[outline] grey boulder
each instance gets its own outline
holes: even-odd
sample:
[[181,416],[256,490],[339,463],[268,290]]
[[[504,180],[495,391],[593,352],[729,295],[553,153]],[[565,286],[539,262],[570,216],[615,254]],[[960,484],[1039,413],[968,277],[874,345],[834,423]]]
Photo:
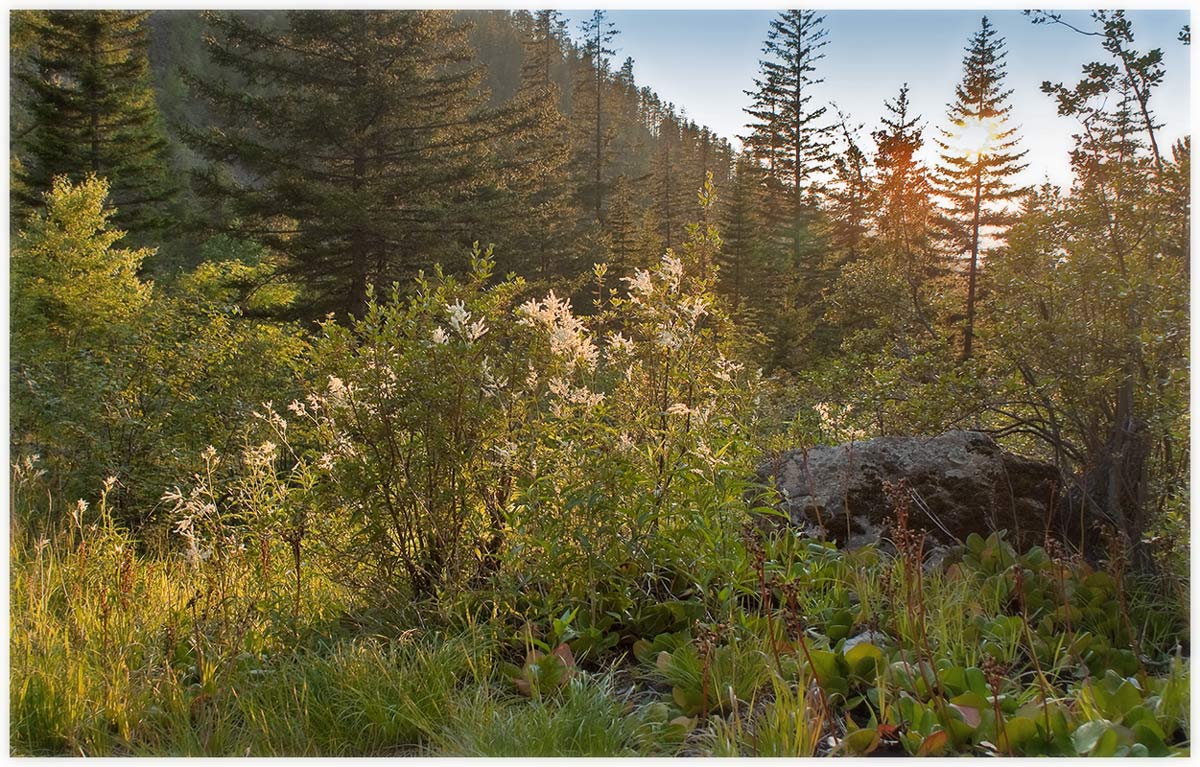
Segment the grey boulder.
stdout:
[[1058,538],[1065,520],[1058,518],[1060,475],[1053,465],[1006,452],[988,435],[981,432],[958,430],[931,437],[890,437],[784,452],[759,466],[759,478],[774,485],[780,505],[794,524],[819,537],[835,540],[839,545],[853,547],[879,541],[893,517],[892,505],[884,489],[884,482],[906,481],[910,500],[909,528],[926,530],[931,545],[960,543],[973,532],[984,536],[1001,529],[1009,531],[1009,541],[1024,546],[1040,544],[1048,534]]

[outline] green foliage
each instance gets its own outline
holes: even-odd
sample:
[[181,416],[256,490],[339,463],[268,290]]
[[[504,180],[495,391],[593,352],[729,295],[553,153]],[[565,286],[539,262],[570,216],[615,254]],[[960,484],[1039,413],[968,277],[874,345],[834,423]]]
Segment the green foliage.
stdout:
[[145,11],[46,11],[22,16],[31,61],[17,72],[25,86],[29,124],[16,148],[21,161],[19,174],[25,205],[41,206],[42,195],[53,190],[55,177],[66,174],[79,183],[89,175],[105,177],[111,186],[113,201],[119,209],[116,222],[142,242],[146,234],[167,228],[166,205],[173,193],[165,132],[150,84]]
[[230,444],[254,406],[286,390],[306,346],[291,327],[240,320],[232,308],[197,291],[165,296],[137,277],[137,268],[150,252],[118,248],[124,233],[110,228],[105,203],[107,183],[91,179],[75,186],[61,178],[46,198],[46,210],[31,217],[13,252],[13,381],[14,443],[19,454],[40,454],[57,487],[76,497],[88,495],[107,477],[117,478],[113,501],[124,523],[143,523],[164,487],[194,467],[201,449],[210,444]]
[[481,569],[494,568],[513,484],[520,439],[536,402],[525,396],[523,363],[526,335],[517,323],[502,323],[523,283],[516,279],[485,287],[493,266],[490,255],[476,251],[471,273],[464,283],[438,272],[405,301],[394,287],[390,304],[370,303],[364,316],[347,327],[328,322],[313,351],[319,380],[327,384],[292,409],[313,428],[322,463],[329,468],[330,502],[339,506],[349,527],[343,575],[384,597],[396,591],[425,599]]
[[522,667],[510,666],[504,669],[520,693],[528,697],[537,698],[554,693],[566,686],[573,676],[576,668],[574,658],[569,647],[564,642],[547,654],[537,649],[530,650]]
[[650,673],[670,686],[671,700],[685,716],[733,710],[740,704],[752,701],[760,686],[768,680],[767,658],[754,642],[745,643],[734,640],[730,644],[699,651],[694,644],[687,644],[671,652],[661,651],[655,659],[653,668]]
[[[915,157],[923,142],[904,90],[888,109],[871,163],[843,118],[843,148],[831,157],[810,100],[825,31],[811,12],[786,12],[772,25],[747,153],[730,178],[730,147],[635,84],[632,60],[610,67],[612,30],[598,11],[577,49],[552,13],[492,13],[471,33],[451,13],[393,12],[217,16],[210,59],[188,58],[208,107],[174,110],[197,122],[191,138],[223,168],[188,159],[240,214],[178,261],[197,265],[151,284],[139,275],[153,251],[126,249],[104,200],[121,179],[56,180],[14,244],[10,739],[16,755],[879,755],[1164,756],[1190,749],[1186,582],[1171,569],[1129,568],[1127,542],[1144,565],[1155,533],[1171,535],[1186,521],[1186,338],[1187,144],[1164,156],[1146,99],[1162,75],[1159,53],[1137,54],[1123,14],[1098,12],[1106,52],[1127,66],[1090,65],[1077,88],[1048,87],[1087,128],[1073,154],[1078,184],[1032,195],[979,276],[979,352],[962,361],[953,335],[961,290],[936,235],[931,183]],[[966,420],[1083,473],[1066,498],[1101,509],[1126,537],[1076,553],[1054,539],[1021,552],[1001,533],[969,539],[927,562],[899,514],[889,542],[847,551],[792,530],[754,469],[772,449],[902,431],[932,432]],[[991,150],[942,161],[960,213],[1007,196],[1017,136],[1003,127],[1002,50],[987,21],[969,48],[956,118],[994,121]],[[467,270],[418,267],[462,249],[485,219],[505,241],[531,245],[511,262],[546,281],[575,276],[570,293],[497,273],[493,250],[474,247]],[[526,65],[481,72],[467,57],[468,39],[532,53]],[[35,41],[56,14],[18,15],[14,51],[46,57]],[[353,311],[305,332],[267,317],[322,313],[322,307]],[[107,20],[139,40],[141,15],[61,15],[60,25]],[[752,365],[760,357],[798,373],[765,381]],[[576,263],[607,248],[611,262],[573,276]],[[684,226],[686,203],[699,185],[699,224]],[[836,178],[826,189],[810,173],[829,160]],[[716,186],[731,181],[718,216]],[[980,226],[1008,223],[989,209]]]
[[[211,123],[189,127],[187,142],[213,164],[199,169],[200,190],[231,206],[239,230],[287,257],[281,268],[305,287],[304,315],[313,320],[329,312],[362,314],[370,287],[379,296],[396,280],[408,281],[439,258],[449,259],[467,246],[484,221],[499,229],[518,212],[508,190],[520,187],[534,163],[516,154],[512,144],[541,122],[540,107],[521,100],[490,107],[478,86],[483,70],[472,62],[465,29],[448,11],[290,11],[279,29],[250,14],[210,14],[209,52],[218,71],[192,75],[190,84],[207,104]],[[346,51],[346,57],[328,58],[330,47]],[[296,156],[305,156],[305,167],[295,164]],[[246,172],[258,180],[247,184]]]
[[[1040,661],[1036,643],[1064,633],[1042,627],[1052,608],[1023,613],[1014,582],[990,599],[999,577],[1021,566],[1027,595],[1051,594],[1062,576],[1079,605],[1115,583],[1084,566],[1055,561],[1038,549],[1016,554],[999,539],[972,541],[965,559],[940,577],[923,578],[921,601],[956,605],[978,620],[982,633],[959,646],[951,641],[954,624],[930,612],[927,631],[915,635],[884,613],[870,614],[863,584],[886,584],[896,563],[885,557],[771,543],[767,561],[809,584],[805,649],[770,636],[757,610],[748,611],[732,593],[708,612],[731,620],[729,627],[661,635],[634,648],[639,665],[627,670],[619,653],[601,656],[606,673],[598,677],[573,666],[565,644],[551,654],[529,653],[525,669],[509,668],[506,644],[526,642],[501,624],[452,623],[443,630],[358,628],[365,616],[322,572],[320,541],[305,539],[302,602],[291,604],[290,515],[269,514],[303,499],[304,481],[286,472],[273,473],[263,445],[228,471],[210,455],[212,484],[179,495],[183,556],[145,556],[112,518],[105,488],[94,511],[82,503],[64,525],[36,528],[17,522],[12,540],[13,670],[10,699],[14,753],[254,755],[537,754],[719,754],[792,756],[825,753],[833,736],[837,753],[1076,755],[1165,755],[1185,750],[1188,742],[1188,663],[1153,646],[1141,648],[1159,671],[1119,670],[1119,658],[1080,651],[1081,642]],[[44,477],[27,461],[13,475],[18,520],[46,519]],[[843,589],[853,586],[860,598],[852,622],[876,626],[872,639],[844,648]],[[578,632],[583,610],[560,615],[546,638],[556,643]],[[979,643],[999,647],[1002,666],[987,651],[975,661],[962,650]],[[1096,625],[1094,637],[1120,643],[1120,627]],[[266,416],[264,429],[279,429],[280,419]]]
[[[1008,413],[1018,429],[1032,433],[1050,445],[1058,462],[1080,477],[1080,490],[1137,545],[1152,529],[1151,516],[1168,530],[1178,521],[1174,511],[1186,497],[1185,467],[1175,454],[1187,427],[1186,322],[1188,299],[1185,258],[1177,257],[1172,244],[1186,227],[1186,216],[1170,214],[1165,201],[1172,176],[1188,173],[1187,155],[1182,151],[1158,173],[1149,157],[1124,159],[1116,146],[1089,151],[1079,186],[1069,197],[1047,189],[1032,197],[1011,234],[1009,246],[993,260],[990,279],[996,293],[988,335],[999,380],[996,409]],[[1108,476],[1124,476],[1118,495],[1108,491]],[[1135,239],[1113,234],[1114,227],[1140,232]],[[1149,484],[1140,478],[1144,466],[1155,479]],[[1035,408],[1019,403],[1031,399]]]
[[56,178],[43,200],[45,211],[33,214],[18,235],[12,259],[14,346],[25,350],[51,342],[71,349],[126,324],[149,303],[151,286],[137,277],[143,261],[154,253],[149,249],[132,250],[115,247],[126,233],[108,225],[113,211],[105,207],[109,191],[109,182],[91,176],[74,186],[62,175]]
[[638,735],[639,723],[637,717],[628,715],[624,702],[613,694],[610,682],[575,679],[567,686],[560,702],[537,701],[520,707],[508,706],[485,700],[464,708],[454,722],[437,739],[434,753],[443,755],[501,757],[589,757],[634,755],[633,744]]

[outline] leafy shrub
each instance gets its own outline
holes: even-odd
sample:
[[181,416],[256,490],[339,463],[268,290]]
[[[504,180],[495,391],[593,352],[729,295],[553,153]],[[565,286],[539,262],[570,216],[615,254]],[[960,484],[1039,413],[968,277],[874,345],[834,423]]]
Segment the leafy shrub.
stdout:
[[375,599],[410,595],[422,601],[469,582],[520,596],[512,609],[549,618],[568,604],[588,603],[587,627],[597,642],[607,642],[600,615],[628,610],[617,582],[665,597],[673,591],[708,587],[737,560],[733,533],[745,517],[752,455],[747,438],[756,379],[733,361],[732,331],[712,292],[717,236],[713,230],[696,228],[679,255],[668,252],[657,266],[634,273],[623,292],[603,286],[606,268],[596,266],[598,312],[585,320],[554,293],[516,305],[525,283],[512,278],[487,286],[494,266],[489,253],[474,252],[470,272],[460,280],[438,271],[404,298],[395,287],[388,303],[371,301],[365,315],[346,326],[327,323],[314,349],[318,384],[305,401],[291,405],[318,445],[313,457],[328,474],[328,504],[338,509],[344,523],[333,567]]
[[240,319],[234,307],[193,291],[164,296],[138,277],[139,266],[154,251],[117,248],[125,233],[110,228],[106,181],[91,178],[74,185],[61,178],[46,196],[46,210],[29,218],[13,249],[12,403],[14,448],[19,454],[40,456],[56,489],[76,498],[90,493],[110,476],[118,480],[109,500],[118,519],[135,528],[152,518],[150,512],[164,487],[198,468],[197,457],[206,445],[230,445],[257,403],[288,391],[306,349],[294,327]]

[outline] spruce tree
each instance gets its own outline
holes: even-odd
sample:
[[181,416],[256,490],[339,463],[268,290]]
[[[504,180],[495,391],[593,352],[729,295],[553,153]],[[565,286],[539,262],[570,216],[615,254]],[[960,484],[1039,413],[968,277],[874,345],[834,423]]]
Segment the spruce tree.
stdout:
[[598,9],[581,25],[580,32],[583,39],[581,67],[577,78],[573,102],[573,115],[578,136],[577,161],[580,171],[580,204],[591,213],[594,222],[603,225],[605,195],[607,191],[606,169],[610,156],[609,145],[614,135],[606,86],[610,77],[610,60],[616,51],[610,45],[617,32],[604,11]]
[[532,170],[510,148],[539,118],[525,109],[488,107],[466,38],[466,29],[446,11],[293,11],[282,30],[264,28],[245,15],[212,15],[211,56],[230,76],[192,81],[222,121],[211,129],[190,131],[189,141],[218,165],[201,177],[202,189],[231,201],[244,231],[286,256],[285,272],[307,287],[307,317],[362,312],[370,289],[379,290],[437,262],[459,262],[473,240],[488,240],[517,212],[510,191]]
[[806,233],[802,230],[811,217],[815,177],[828,166],[828,127],[819,123],[828,108],[813,105],[813,87],[824,81],[816,75],[816,63],[825,55],[819,52],[828,42],[823,17],[810,10],[787,10],[772,21],[763,52],[765,57],[760,63],[760,75],[756,80],[757,90],[747,92],[755,101],[747,111],[753,120],[748,126],[751,130],[745,141],[758,158],[764,161],[778,188],[785,192],[792,222],[790,236],[797,265],[803,257]]
[[554,67],[562,59],[562,50],[566,34],[565,23],[560,12],[553,10],[537,10],[533,16],[533,22],[530,34],[524,42],[524,56],[521,68],[521,88],[541,87],[548,88],[554,85],[552,75]]
[[815,105],[813,88],[823,81],[816,75],[816,64],[824,57],[820,50],[828,43],[823,17],[810,10],[788,10],[772,21],[764,48],[755,90],[746,92],[751,96],[749,135],[743,139],[750,152],[765,166],[764,226],[770,238],[768,252],[772,261],[786,277],[772,323],[772,365],[790,365],[799,359],[801,347],[825,344],[820,325],[822,295],[832,280],[824,262],[825,247],[818,232],[823,176],[829,165],[829,127],[821,121],[828,107]]
[[571,150],[568,121],[560,110],[561,92],[551,74],[562,58],[565,25],[557,11],[536,11],[524,48],[520,87],[516,95],[516,107],[538,117],[524,137],[516,143],[515,151],[528,165],[527,183],[521,190],[521,214],[518,218],[518,233],[512,244],[516,264],[524,275],[543,278],[573,276],[576,270],[574,239],[577,211],[572,202],[568,171]]
[[690,200],[694,199],[695,189],[689,194],[683,191],[684,184],[680,180],[684,153],[682,141],[682,127],[672,108],[670,104],[657,127],[657,148],[651,164],[651,185],[653,197],[653,209],[659,225],[660,236],[666,248],[675,248],[684,241],[685,214]]
[[886,268],[898,274],[906,284],[915,316],[932,333],[932,327],[922,294],[926,285],[945,271],[944,261],[933,240],[935,223],[934,192],[927,170],[917,156],[924,143],[920,116],[909,114],[908,86],[904,83],[895,99],[885,101],[885,113],[879,128],[873,134],[877,149],[875,160],[876,176],[870,199],[876,243]]
[[17,70],[28,95],[26,132],[16,146],[21,165],[16,182],[24,205],[39,208],[55,177],[63,174],[78,182],[91,175],[108,179],[110,204],[117,208],[114,224],[132,233],[133,241],[143,241],[169,224],[166,208],[173,194],[166,136],[150,82],[145,21],[149,13],[109,10],[51,11],[23,16],[31,38],[32,56],[29,66]]
[[609,253],[608,262],[617,277],[623,277],[631,274],[634,268],[645,266],[648,256],[643,250],[646,243],[644,227],[645,215],[634,199],[632,184],[624,175],[614,178],[605,230]]
[[763,245],[762,228],[763,169],[747,152],[739,157],[726,194],[722,196],[719,229],[722,236],[722,247],[718,256],[718,262],[720,269],[718,287],[729,299],[735,316],[753,317],[762,311],[763,297],[757,289],[762,283],[764,265],[760,263],[760,253]]
[[1012,183],[1012,178],[1025,167],[1020,161],[1026,152],[1018,150],[1017,128],[1008,126],[1010,90],[1003,88],[1006,52],[1003,41],[985,15],[980,30],[971,39],[966,49],[963,77],[955,91],[955,100],[949,106],[948,117],[949,127],[941,130],[941,139],[935,140],[940,150],[936,181],[939,193],[950,205],[945,219],[951,239],[960,253],[969,253],[969,263],[966,317],[963,330],[963,359],[972,358],[981,236],[985,229],[995,230],[1012,220],[1006,206],[1025,192]]

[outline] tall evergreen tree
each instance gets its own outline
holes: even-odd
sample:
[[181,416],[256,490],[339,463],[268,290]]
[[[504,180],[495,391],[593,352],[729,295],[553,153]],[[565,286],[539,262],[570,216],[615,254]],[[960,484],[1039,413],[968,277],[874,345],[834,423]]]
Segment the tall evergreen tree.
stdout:
[[847,117],[839,112],[838,130],[843,148],[832,156],[833,182],[829,188],[830,244],[833,257],[838,267],[862,257],[869,229],[870,161],[859,145],[856,130],[862,126],[850,126]]
[[955,100],[949,106],[948,117],[949,127],[941,130],[941,139],[935,140],[940,150],[936,179],[939,192],[949,203],[946,219],[949,233],[959,252],[969,253],[969,262],[966,317],[963,330],[963,359],[972,357],[976,311],[981,232],[1010,223],[1012,216],[1005,206],[1023,194],[1024,190],[1013,185],[1012,178],[1025,167],[1020,160],[1026,153],[1018,150],[1017,128],[1008,126],[1010,91],[1003,88],[1006,52],[1003,41],[985,15],[980,29],[971,39],[966,49],[963,77],[955,91]]
[[524,56],[521,69],[521,83],[523,88],[536,87],[548,88],[554,84],[552,77],[554,67],[561,58],[566,34],[565,23],[560,12],[553,10],[539,10],[534,13],[531,33],[525,41]]
[[676,248],[683,240],[685,217],[689,196],[681,192],[682,186],[680,179],[683,162],[682,128],[672,108],[669,104],[657,127],[657,150],[651,163],[653,201],[652,205],[658,222],[660,235],[666,248]]
[[285,271],[303,282],[308,291],[308,316],[362,311],[370,288],[380,289],[438,261],[457,262],[472,240],[487,238],[516,211],[509,191],[531,168],[508,149],[538,118],[516,107],[489,108],[465,37],[466,28],[445,11],[297,11],[288,13],[286,28],[275,32],[239,15],[211,15],[215,33],[210,46],[213,59],[235,77],[192,80],[222,120],[210,129],[192,131],[189,137],[198,150],[226,168],[204,174],[203,189],[231,200],[247,231],[287,257]]
[[609,253],[609,264],[618,278],[631,274],[634,268],[645,266],[650,256],[646,251],[648,241],[644,213],[634,198],[632,183],[624,176],[618,176],[613,182],[605,231]]
[[794,255],[798,261],[802,258],[806,236],[803,228],[811,212],[811,195],[816,175],[828,166],[828,127],[819,123],[828,108],[813,105],[813,87],[824,81],[816,75],[816,63],[825,56],[819,50],[828,43],[823,17],[810,10],[787,10],[772,21],[763,52],[765,57],[760,63],[760,76],[755,80],[757,90],[746,92],[755,100],[747,112],[752,118],[750,135],[746,137],[746,143],[759,158],[765,160],[769,172],[787,194],[791,217],[791,236]]
[[591,213],[596,223],[603,225],[605,195],[607,190],[606,169],[609,159],[609,145],[614,134],[610,120],[606,85],[610,77],[610,59],[616,52],[610,45],[618,32],[604,10],[596,10],[581,26],[583,60],[575,91],[573,110],[580,139],[579,156],[581,169],[588,173],[581,181],[581,202]]
[[786,264],[786,285],[773,321],[773,364],[789,365],[800,358],[801,346],[824,345],[827,340],[820,323],[822,295],[832,281],[824,259],[824,246],[818,234],[823,175],[829,164],[829,126],[822,123],[827,107],[814,105],[814,87],[824,81],[816,75],[816,65],[824,55],[820,50],[828,43],[823,17],[810,10],[788,10],[772,21],[764,48],[755,90],[747,92],[753,99],[745,144],[766,169],[764,223],[772,239],[770,247],[781,265]]
[[920,115],[909,115],[908,84],[904,84],[895,99],[885,101],[886,113],[873,135],[877,148],[875,159],[876,179],[871,192],[870,206],[873,211],[873,227],[878,248],[888,267],[900,275],[907,286],[914,316],[932,333],[932,326],[922,293],[927,284],[944,272],[945,266],[933,238],[935,223],[934,192],[927,170],[917,156],[924,144]]
[[764,265],[759,262],[763,245],[762,228],[763,168],[747,153],[743,153],[738,159],[726,194],[722,196],[719,227],[722,237],[722,247],[717,257],[720,269],[718,287],[729,299],[735,316],[752,317],[761,313],[763,297],[757,289],[760,285]]
[[90,174],[108,179],[111,203],[118,209],[114,224],[130,232],[135,242],[168,226],[166,208],[173,194],[166,135],[150,83],[145,21],[149,12],[92,10],[84,11],[50,11],[22,16],[31,37],[32,65],[17,71],[28,93],[26,133],[17,144],[21,162],[17,183],[26,205],[39,206],[54,177],[63,174],[78,182]]
[[535,13],[525,44],[520,87],[516,96],[520,108],[541,117],[516,147],[516,153],[530,165],[529,183],[522,196],[522,213],[518,222],[520,234],[512,244],[521,272],[544,278],[555,276],[573,276],[575,271],[574,223],[579,216],[571,198],[568,170],[571,150],[568,121],[559,108],[561,97],[559,86],[551,74],[561,60],[565,39],[565,24],[557,11],[540,10]]

